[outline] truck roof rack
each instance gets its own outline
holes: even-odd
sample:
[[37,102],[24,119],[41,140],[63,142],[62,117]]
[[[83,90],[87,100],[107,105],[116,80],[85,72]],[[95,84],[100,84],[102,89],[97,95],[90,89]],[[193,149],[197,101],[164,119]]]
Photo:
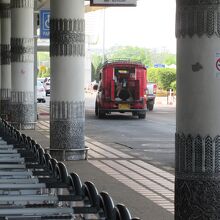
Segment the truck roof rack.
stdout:
[[108,59],[110,60],[106,60],[102,66],[102,67],[108,64],[113,64],[118,63],[122,64],[120,63],[127,64],[140,65],[144,67],[146,66],[141,62],[142,61],[127,59]]

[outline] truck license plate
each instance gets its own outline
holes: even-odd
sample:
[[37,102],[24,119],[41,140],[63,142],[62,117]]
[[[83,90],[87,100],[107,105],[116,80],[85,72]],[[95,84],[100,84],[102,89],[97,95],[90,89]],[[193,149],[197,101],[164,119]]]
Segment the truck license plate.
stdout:
[[126,109],[130,109],[130,105],[128,104],[122,103],[124,104],[119,104],[119,109],[123,110]]

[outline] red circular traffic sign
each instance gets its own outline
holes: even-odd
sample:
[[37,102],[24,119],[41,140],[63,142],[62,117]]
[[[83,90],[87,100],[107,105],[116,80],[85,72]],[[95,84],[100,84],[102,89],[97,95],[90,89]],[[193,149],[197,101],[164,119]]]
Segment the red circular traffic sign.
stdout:
[[218,58],[216,62],[216,67],[219,72],[220,70],[220,58]]

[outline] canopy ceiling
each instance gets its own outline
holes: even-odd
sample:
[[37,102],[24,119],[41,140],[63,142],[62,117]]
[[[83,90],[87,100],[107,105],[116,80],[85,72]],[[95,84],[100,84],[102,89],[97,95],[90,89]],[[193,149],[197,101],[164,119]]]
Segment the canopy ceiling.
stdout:
[[[36,10],[38,11],[42,9],[50,9],[50,0],[36,0]],[[90,1],[86,0],[85,3],[85,13],[86,13],[98,10],[105,8],[103,7],[90,7]],[[0,8],[2,7],[9,6],[10,2],[10,0],[0,0]]]
[[[37,0],[37,10],[44,9],[50,9],[50,0]],[[90,1],[85,1],[85,11],[86,13],[98,10],[105,8],[103,7],[93,7],[95,6],[91,7],[90,5]]]

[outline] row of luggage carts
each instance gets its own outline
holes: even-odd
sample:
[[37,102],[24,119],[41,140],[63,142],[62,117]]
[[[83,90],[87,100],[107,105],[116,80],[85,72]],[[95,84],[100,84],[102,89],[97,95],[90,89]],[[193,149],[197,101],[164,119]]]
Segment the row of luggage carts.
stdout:
[[130,212],[124,205],[120,204],[115,205],[112,199],[107,192],[98,192],[94,184],[88,181],[82,183],[79,176],[75,172],[69,173],[64,163],[58,161],[45,152],[43,148],[32,139],[24,134],[22,134],[5,120],[0,119],[0,220],[17,220],[22,219],[26,220],[51,219],[74,219],[79,220],[83,219],[88,220],[102,219],[115,220],[141,220],[138,218],[132,218]]

